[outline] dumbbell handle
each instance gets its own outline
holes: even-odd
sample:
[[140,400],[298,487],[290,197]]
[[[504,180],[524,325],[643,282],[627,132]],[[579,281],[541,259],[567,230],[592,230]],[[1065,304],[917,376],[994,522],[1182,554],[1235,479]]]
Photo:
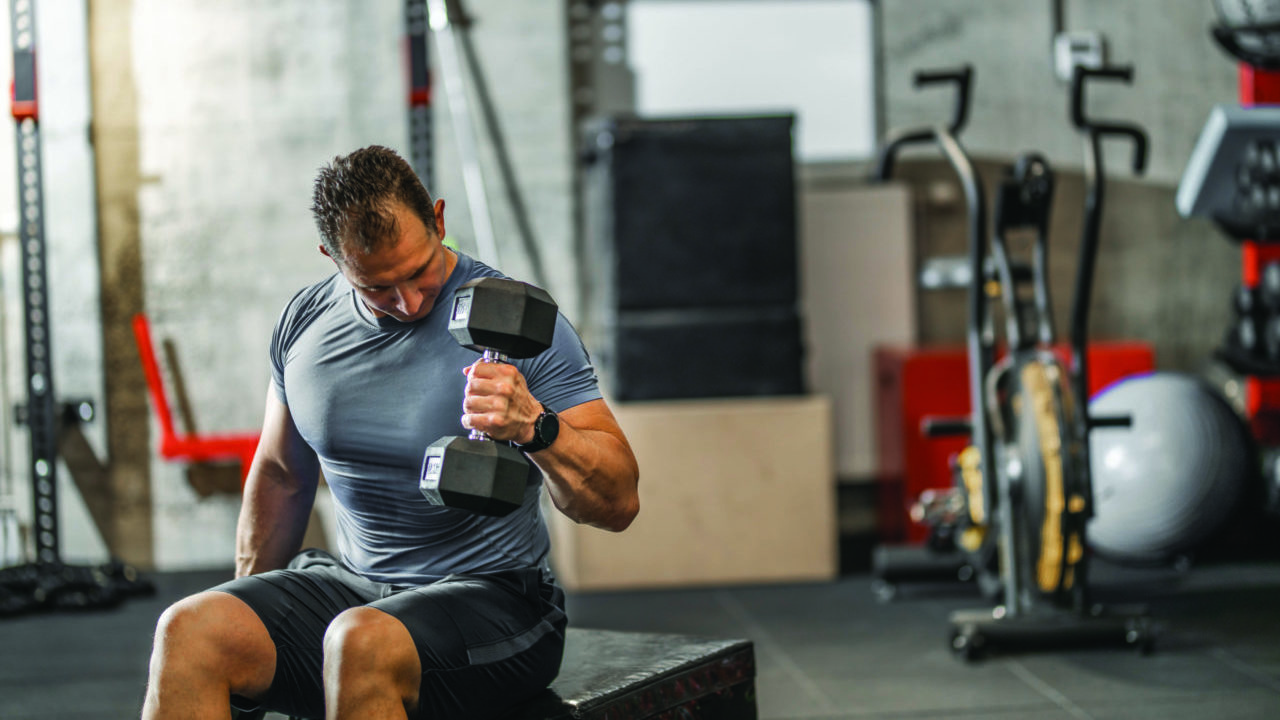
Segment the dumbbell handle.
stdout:
[[[505,363],[509,362],[507,355],[497,350],[490,348],[484,348],[479,362],[500,363]],[[484,433],[474,428],[468,433],[468,438],[472,440],[491,441],[493,440]]]

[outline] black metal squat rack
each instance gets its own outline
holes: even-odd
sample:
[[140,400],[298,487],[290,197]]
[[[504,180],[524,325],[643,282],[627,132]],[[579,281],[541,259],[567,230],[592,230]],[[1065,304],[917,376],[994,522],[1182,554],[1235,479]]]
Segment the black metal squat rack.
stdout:
[[25,345],[27,402],[14,414],[27,428],[30,441],[29,465],[32,488],[34,556],[24,563],[0,569],[0,617],[44,609],[84,609],[114,606],[130,595],[152,593],[152,583],[138,577],[134,569],[116,560],[94,566],[73,566],[63,562],[59,542],[57,478],[59,428],[64,424],[92,420],[93,408],[87,401],[57,403],[53,379],[45,236],[36,62],[36,0],[10,0],[13,59],[12,113],[16,126],[16,161],[19,217],[18,238],[21,250],[21,282]]

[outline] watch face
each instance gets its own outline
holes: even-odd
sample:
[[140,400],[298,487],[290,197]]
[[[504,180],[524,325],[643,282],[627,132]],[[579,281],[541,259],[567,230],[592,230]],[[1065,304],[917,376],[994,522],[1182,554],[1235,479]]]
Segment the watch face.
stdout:
[[558,416],[554,413],[550,411],[545,411],[538,419],[536,424],[535,431],[538,439],[548,446],[554,442],[558,435],[559,427]]
[[528,443],[516,446],[523,452],[530,453],[536,452],[546,449],[556,440],[559,430],[558,416],[552,411],[548,410],[544,410],[534,421],[534,436]]

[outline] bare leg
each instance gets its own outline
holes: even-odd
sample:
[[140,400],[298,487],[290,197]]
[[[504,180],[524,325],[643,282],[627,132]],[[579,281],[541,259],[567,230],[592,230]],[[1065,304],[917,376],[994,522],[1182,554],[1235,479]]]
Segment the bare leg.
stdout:
[[275,672],[275,647],[263,623],[246,603],[227,593],[210,591],[188,597],[169,607],[159,619],[150,664],[150,676],[142,714],[143,720],[162,720],[167,718],[227,720],[230,715],[230,695],[234,693],[248,697],[260,695],[268,689]]
[[422,670],[415,645],[406,627],[393,616],[375,608],[357,607],[342,612],[331,623],[325,637],[323,666],[327,720],[354,718],[373,720],[408,718],[417,707]]

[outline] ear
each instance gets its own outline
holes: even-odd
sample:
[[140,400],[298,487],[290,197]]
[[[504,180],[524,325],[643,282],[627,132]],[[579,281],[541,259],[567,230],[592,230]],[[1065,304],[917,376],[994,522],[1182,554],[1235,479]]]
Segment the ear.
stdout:
[[435,218],[435,227],[438,237],[443,240],[446,236],[444,218],[445,202],[443,198],[439,198],[435,202],[433,209]]

